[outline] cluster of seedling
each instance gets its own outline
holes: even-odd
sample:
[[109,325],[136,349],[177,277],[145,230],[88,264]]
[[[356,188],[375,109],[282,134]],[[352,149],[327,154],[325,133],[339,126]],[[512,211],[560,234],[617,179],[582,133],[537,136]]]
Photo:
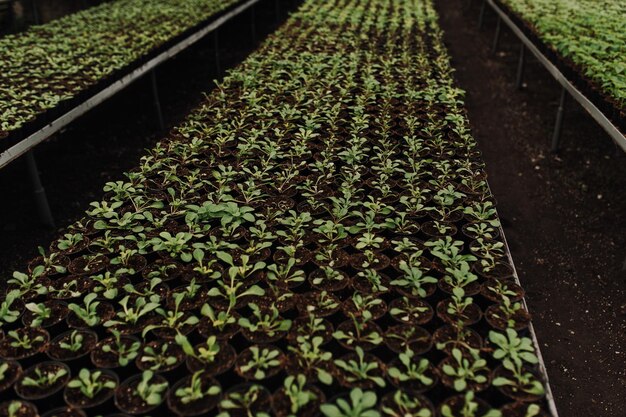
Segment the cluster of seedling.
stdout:
[[62,18],[43,25],[31,27],[28,31],[3,37],[0,41],[0,59],[3,69],[0,75],[0,139],[36,120],[44,122],[58,114],[74,99],[83,99],[121,71],[136,63],[180,35],[236,3],[236,0],[115,0]]
[[124,413],[237,416],[426,417],[545,416],[544,389],[528,327],[529,319],[500,234],[499,223],[480,157],[463,113],[462,92],[453,86],[451,71],[431,0],[331,2],[308,0],[283,28],[220,84],[188,121],[157,145],[124,180],[106,183],[104,200],[92,203],[86,217],[71,227],[23,271],[12,276],[0,312],[0,356],[7,376],[0,376],[0,388],[10,399],[4,407],[34,407],[42,397],[48,404],[65,403],[76,416],[83,409],[111,412],[114,406]]

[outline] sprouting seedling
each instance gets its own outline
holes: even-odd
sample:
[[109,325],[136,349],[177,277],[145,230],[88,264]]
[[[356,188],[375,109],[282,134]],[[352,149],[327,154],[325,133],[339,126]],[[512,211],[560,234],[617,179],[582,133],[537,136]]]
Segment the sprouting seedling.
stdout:
[[6,374],[9,368],[9,364],[5,362],[5,363],[0,364],[0,382],[4,381],[6,378]]
[[154,373],[148,369],[142,373],[141,379],[133,393],[139,397],[148,405],[157,405],[161,403],[163,399],[163,395],[168,387],[168,381],[152,383]]
[[[468,391],[464,396],[464,402],[460,413],[461,416],[476,417],[502,417],[502,413],[496,409],[491,409],[486,413],[482,415],[478,414],[479,407],[479,403],[475,401],[475,395],[473,391]],[[453,413],[451,408],[448,404],[444,404],[441,409],[441,413],[442,417],[457,417],[457,415]]]
[[367,361],[364,351],[360,346],[356,346],[356,351],[357,359],[349,359],[347,362],[341,359],[335,360],[335,365],[345,372],[345,378],[349,381],[353,382],[362,381],[371,381],[380,387],[385,387],[386,384],[384,379],[377,375],[376,371],[381,371],[378,362],[374,361]]
[[34,371],[35,377],[27,376],[21,381],[21,385],[31,387],[36,387],[41,388],[50,387],[54,385],[58,380],[68,374],[68,372],[65,368],[61,368],[54,370],[44,371],[40,368],[36,368]]
[[408,416],[415,417],[434,417],[430,410],[419,397],[416,397],[401,390],[397,390],[393,395],[392,400],[393,402],[393,406],[385,405],[381,406],[381,410],[383,414],[389,417],[404,417]]
[[516,364],[520,364],[524,362],[531,364],[537,364],[538,360],[531,339],[526,337],[520,337],[514,329],[507,328],[504,334],[493,331],[489,331],[489,340],[498,347],[493,353],[494,358],[498,360],[508,359],[512,361]]
[[37,343],[45,342],[44,336],[38,335],[32,338],[27,334],[20,335],[19,331],[12,330],[7,333],[8,338],[12,339],[10,343],[11,347],[29,350],[36,346]]
[[96,293],[89,293],[84,297],[82,306],[71,302],[68,306],[68,309],[73,312],[79,318],[88,326],[91,327],[96,326],[100,321],[100,317],[98,314],[97,309],[101,302],[96,301],[97,295]]
[[116,355],[120,366],[127,366],[132,360],[136,358],[141,347],[141,342],[135,341],[128,343],[122,340],[122,336],[120,332],[114,329],[109,330],[113,336],[113,343],[106,344],[102,346],[102,351],[106,353],[112,353]]
[[4,300],[0,304],[0,328],[5,323],[9,324],[15,322],[19,317],[21,313],[17,310],[12,310],[12,307],[15,301],[19,299],[20,291],[14,290],[7,293]]
[[433,385],[434,381],[427,373],[430,365],[428,360],[424,358],[417,360],[414,353],[411,349],[408,349],[404,352],[399,354],[399,359],[402,367],[393,367],[389,368],[388,373],[392,378],[395,378],[401,382],[413,381],[417,381],[426,386]]
[[60,348],[66,350],[73,352],[78,352],[83,346],[83,342],[84,338],[82,334],[75,330],[70,333],[69,338],[69,343],[65,342],[61,342],[59,345]]
[[331,373],[327,372],[323,364],[328,363],[332,360],[332,353],[321,349],[323,341],[322,337],[316,336],[310,339],[303,336],[297,336],[297,344],[294,346],[289,346],[288,349],[294,354],[297,361],[300,366],[305,369],[309,369],[314,371],[319,381],[326,385],[331,385],[333,380]]
[[271,337],[273,337],[276,333],[288,331],[291,328],[292,320],[280,318],[279,311],[275,305],[270,306],[269,311],[262,311],[258,305],[254,303],[250,303],[249,306],[252,311],[252,318],[241,317],[237,323],[243,328],[253,332],[257,332],[261,331]]
[[161,349],[156,349],[152,346],[146,346],[143,351],[143,353],[140,358],[140,362],[146,364],[150,364],[149,369],[153,371],[157,371],[163,368],[168,367],[174,365],[177,361],[177,357],[168,353],[168,343],[163,343],[160,348]]
[[336,404],[321,404],[320,409],[325,417],[380,417],[380,413],[375,408],[377,401],[376,393],[372,391],[364,391],[359,388],[355,388],[351,390],[349,397],[349,401],[342,398],[337,399]]
[[189,404],[199,400],[207,396],[213,396],[218,395],[221,391],[220,385],[210,385],[207,387],[203,386],[201,375],[205,372],[203,371],[196,371],[192,376],[188,385],[182,386],[175,391],[175,396],[178,397],[183,404]]
[[279,350],[267,347],[252,346],[249,349],[252,356],[249,362],[240,367],[241,372],[246,373],[253,372],[254,379],[261,380],[265,378],[268,372],[277,367],[280,366],[281,362],[280,356],[281,352]]
[[452,357],[455,363],[453,364],[444,364],[442,369],[445,375],[454,378],[454,389],[460,392],[464,391],[468,386],[468,382],[472,382],[480,384],[487,382],[487,377],[488,369],[486,360],[480,358],[478,351],[473,349],[469,351],[471,358],[464,357],[462,351],[457,348],[452,348]]
[[37,327],[41,326],[44,321],[50,319],[52,314],[52,308],[48,307],[43,303],[28,303],[24,306],[34,314],[34,318],[31,323],[31,327]]
[[116,382],[110,378],[105,378],[102,371],[92,371],[83,367],[79,372],[78,377],[74,378],[68,382],[67,386],[72,389],[78,389],[82,395],[90,399],[95,398],[98,394],[104,390],[111,390],[116,388],[117,386]]
[[284,391],[290,403],[290,411],[294,416],[308,404],[316,399],[317,395],[312,391],[307,389],[306,386],[307,380],[305,375],[299,374],[297,376],[291,375],[285,378],[283,385]]

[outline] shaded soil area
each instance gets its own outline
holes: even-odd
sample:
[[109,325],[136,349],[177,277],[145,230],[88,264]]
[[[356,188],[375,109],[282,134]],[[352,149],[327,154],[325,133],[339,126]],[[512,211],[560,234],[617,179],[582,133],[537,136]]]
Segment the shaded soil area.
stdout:
[[530,308],[560,415],[566,417],[586,416],[603,417],[615,416],[626,408],[626,244],[626,154],[618,150],[606,133],[572,99],[567,103],[561,150],[556,154],[550,154],[550,140],[561,88],[535,59],[529,59],[525,72],[525,82],[521,91],[514,89],[520,42],[503,26],[501,42],[495,54],[490,52],[496,23],[495,14],[488,10],[482,31],[477,25],[481,1],[439,0],[438,8],[459,85],[467,91],[466,103],[474,133],[484,154],[491,187],[498,202],[499,212]]
[[[159,129],[152,93],[150,76],[146,76],[71,124],[65,129],[37,147],[34,151],[43,185],[59,230],[81,217],[91,201],[98,200],[103,193],[102,186],[109,181],[122,180],[122,173],[138,165],[140,157],[164,135]],[[219,29],[217,34],[219,59],[217,66],[214,32],[157,68],[158,91],[167,130],[178,125],[190,111],[200,103],[204,93],[210,91],[225,69],[234,67],[249,55],[270,32],[300,3],[296,0],[263,0],[257,5],[238,16]],[[0,171],[0,279],[6,279],[16,269],[23,269],[26,261],[37,255],[37,246],[46,246],[60,231],[46,229],[39,224],[30,181],[26,168],[25,158],[21,158]]]

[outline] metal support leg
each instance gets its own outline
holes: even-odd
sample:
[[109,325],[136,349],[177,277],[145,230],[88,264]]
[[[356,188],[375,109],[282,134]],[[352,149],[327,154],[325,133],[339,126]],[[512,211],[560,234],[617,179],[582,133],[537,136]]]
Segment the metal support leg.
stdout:
[[498,15],[496,27],[495,34],[492,46],[492,53],[495,53],[497,50],[499,42],[501,31],[502,18]]
[[525,66],[525,53],[526,49],[524,43],[521,43],[520,50],[518,65],[517,69],[516,82],[516,87],[517,89],[521,89],[523,85],[523,78]]
[[214,55],[216,71],[217,76],[220,77],[222,73],[221,68],[220,53],[219,44],[218,29],[217,29],[213,32],[214,48]]
[[483,25],[484,21],[484,17],[486,9],[487,1],[488,0],[483,0],[480,11],[478,24],[478,28],[481,29]]
[[46,193],[41,183],[39,174],[34,156],[32,150],[26,153],[26,159],[27,167],[32,186],[38,213],[41,222],[46,226],[53,228],[55,227],[54,220],[49,205]]
[[154,69],[150,72],[152,91],[153,99],[157,116],[158,122],[159,131],[163,131],[165,128],[164,120],[162,112],[161,107],[158,91],[157,81],[156,76],[156,72]]
[[31,4],[33,17],[33,20],[36,25],[38,25],[41,23],[38,9],[36,2],[36,0],[31,0]]
[[558,150],[560,142],[563,120],[565,103],[567,94],[566,88],[563,88],[561,93],[559,105],[558,109],[553,133],[551,151],[555,152]]

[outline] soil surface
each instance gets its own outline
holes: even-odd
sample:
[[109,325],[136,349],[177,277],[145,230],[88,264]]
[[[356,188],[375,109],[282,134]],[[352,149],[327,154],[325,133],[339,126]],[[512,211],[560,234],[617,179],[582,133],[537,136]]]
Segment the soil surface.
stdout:
[[459,86],[467,91],[466,103],[475,136],[484,155],[491,188],[497,200],[499,212],[533,319],[559,412],[562,417],[594,416],[605,417],[620,415],[626,408],[626,202],[626,155],[613,144],[610,138],[572,98],[567,102],[561,148],[557,154],[550,154],[550,141],[561,88],[537,60],[529,58],[525,71],[525,83],[521,91],[514,89],[520,42],[503,24],[501,43],[494,55],[491,50],[496,21],[495,14],[488,9],[482,31],[477,25],[481,2],[476,0],[440,0],[437,4]]
[[[139,158],[166,134],[159,131],[149,76],[145,76],[37,147],[34,152],[41,177],[58,229],[50,230],[40,225],[24,157],[0,171],[0,280],[6,280],[14,270],[25,270],[26,262],[36,256],[38,246],[48,247],[49,243],[58,236],[62,229],[82,217],[90,202],[99,200],[103,194],[102,187],[106,182],[122,180],[124,172],[138,165]],[[214,32],[156,69],[158,88],[166,129],[179,125],[186,115],[202,101],[203,95],[214,87],[214,80],[220,78],[222,72],[238,64],[257,48],[260,42],[299,4],[299,0],[279,0],[279,20],[275,12],[275,1],[263,0],[255,6],[233,19],[218,30],[219,64],[220,74],[216,62]],[[255,20],[255,36],[252,37],[252,16]]]

